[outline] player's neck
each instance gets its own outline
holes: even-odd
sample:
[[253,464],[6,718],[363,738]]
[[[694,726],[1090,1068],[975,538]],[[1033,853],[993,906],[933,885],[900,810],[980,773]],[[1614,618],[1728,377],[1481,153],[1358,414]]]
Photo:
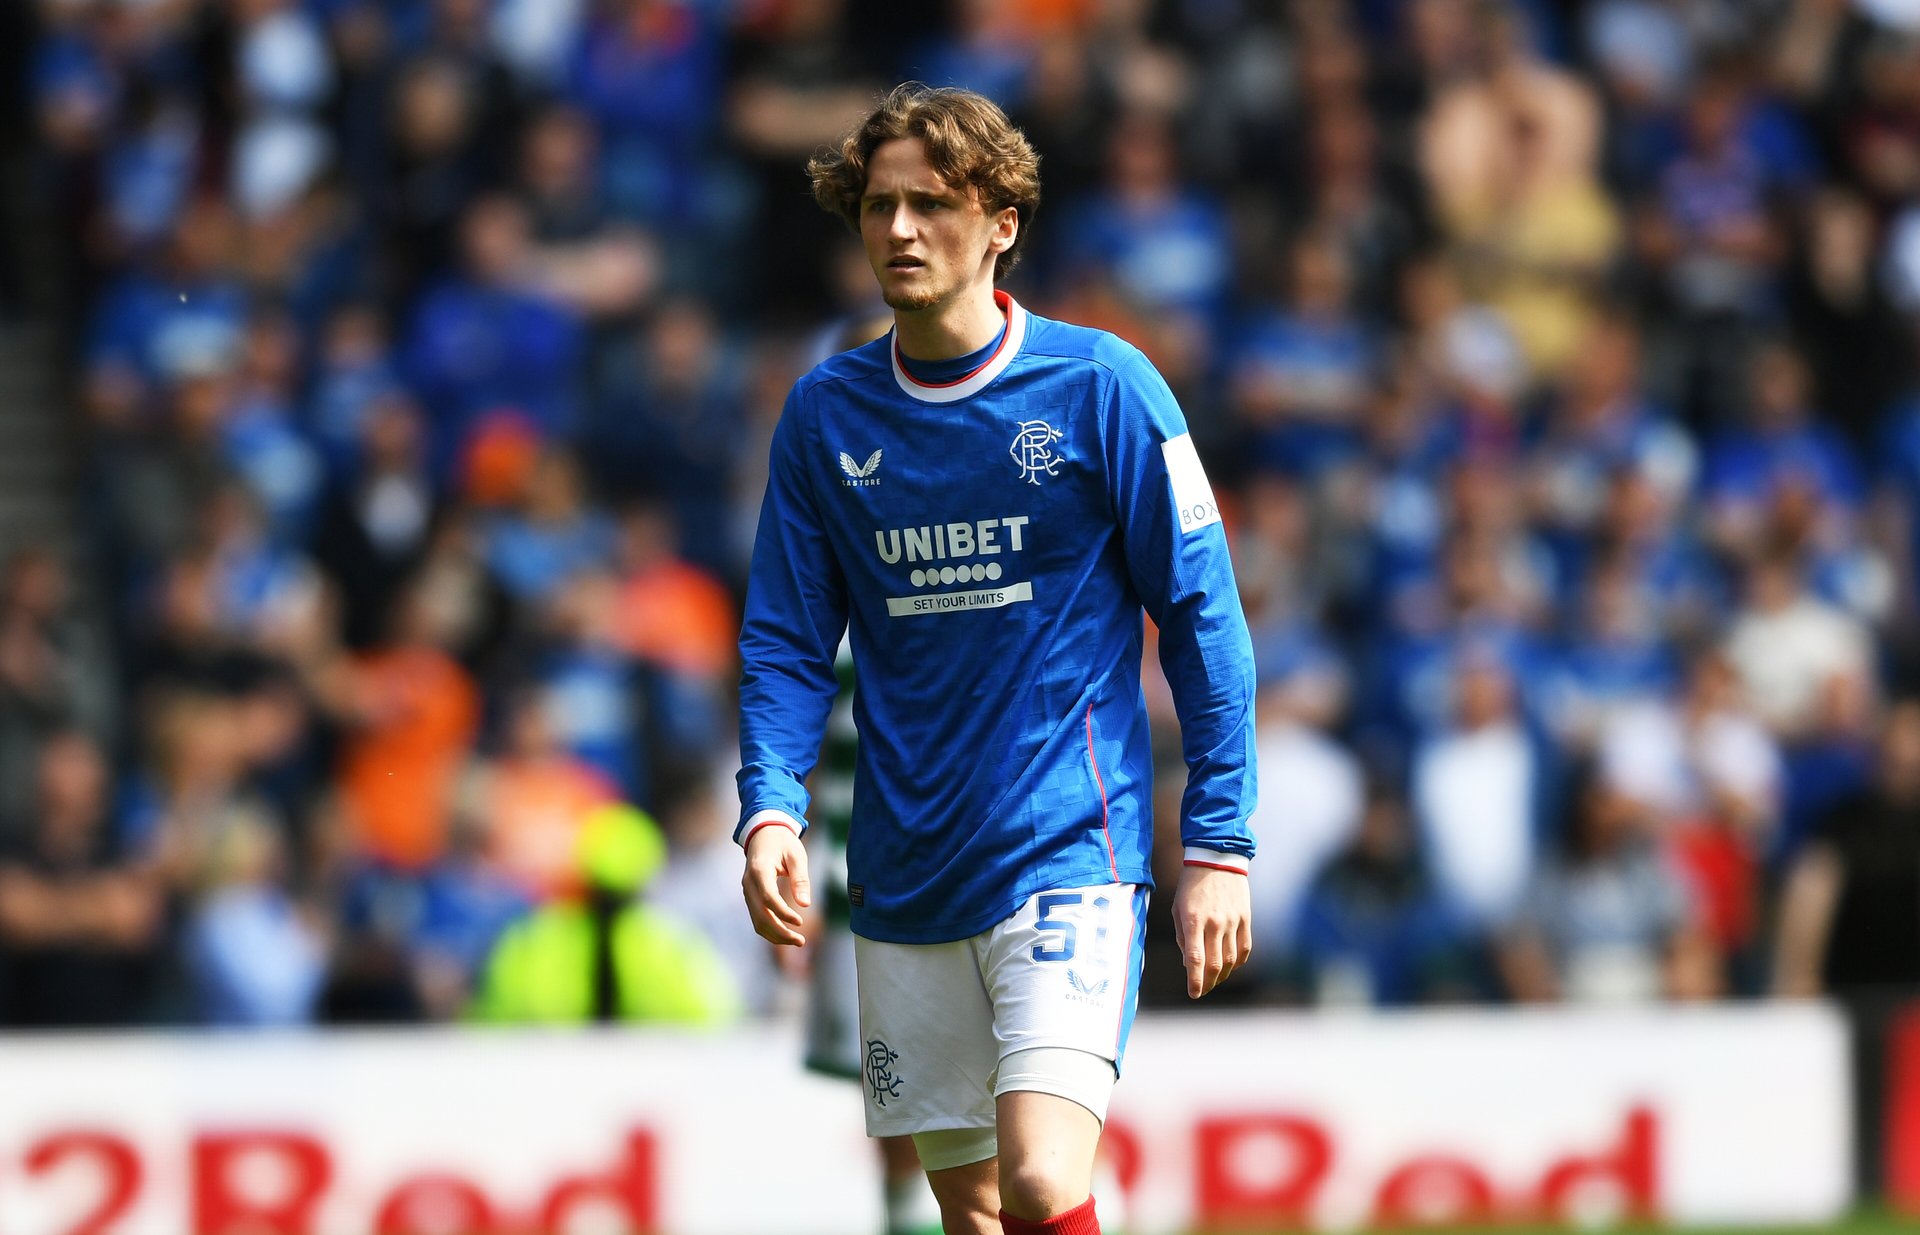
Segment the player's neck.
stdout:
[[994,297],[991,280],[969,288],[966,294],[946,303],[919,310],[895,310],[896,338],[902,353],[910,359],[924,361],[948,360],[967,355],[991,343],[1004,327],[1006,319]]

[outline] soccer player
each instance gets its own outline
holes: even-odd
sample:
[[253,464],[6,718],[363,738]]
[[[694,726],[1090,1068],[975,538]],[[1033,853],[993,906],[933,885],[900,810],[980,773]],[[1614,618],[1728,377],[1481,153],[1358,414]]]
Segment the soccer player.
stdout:
[[1185,856],[1173,914],[1190,997],[1201,997],[1246,959],[1251,944],[1246,873],[1254,792],[1251,650],[1214,499],[1175,399],[1142,353],[1112,336],[1036,317],[994,287],[1014,264],[1038,200],[1037,156],[998,108],[973,92],[902,86],[810,169],[817,199],[857,228],[895,323],[889,336],[827,360],[795,384],[775,432],[741,641],[743,891],[757,930],[772,942],[799,945],[811,889],[803,843],[806,785],[836,691],[835,652],[845,632],[855,656],[858,768],[847,856],[868,1133],[912,1136],[951,1235],[1098,1235],[1089,1177],[1138,995],[1151,842],[1149,733],[1140,684],[1144,610],[1156,621],[1189,771],[1180,820]]

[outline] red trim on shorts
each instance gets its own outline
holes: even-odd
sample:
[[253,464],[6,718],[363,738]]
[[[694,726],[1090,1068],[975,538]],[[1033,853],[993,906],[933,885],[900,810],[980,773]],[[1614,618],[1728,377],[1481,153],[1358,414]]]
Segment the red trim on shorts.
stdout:
[[1184,866],[1197,867],[1224,871],[1244,875],[1248,873],[1245,868],[1190,859],[1186,859],[1182,862]]
[[1115,884],[1120,882],[1115,855],[1108,826],[1109,812],[1108,800],[1095,755],[1092,721],[1092,704],[1089,703],[1086,713],[1086,728],[1089,757],[1099,790],[1102,804],[1102,828],[1110,863],[1110,868]]
[[[993,352],[974,369],[949,381],[936,383],[922,381],[912,374],[900,349],[896,331],[893,347],[899,371],[912,385],[925,389],[942,389],[954,387],[973,379],[992,364],[1005,348],[1011,335],[1009,319],[1008,328],[1004,330]],[[1004,316],[1010,317],[1011,298],[1007,293],[996,289],[993,294],[996,305]]]

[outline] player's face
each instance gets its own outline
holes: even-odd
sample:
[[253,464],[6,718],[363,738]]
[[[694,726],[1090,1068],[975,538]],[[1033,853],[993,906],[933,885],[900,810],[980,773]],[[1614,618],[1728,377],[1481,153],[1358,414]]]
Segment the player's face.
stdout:
[[880,145],[869,159],[867,186],[861,202],[861,232],[866,252],[887,304],[897,310],[917,311],[935,308],[984,283],[990,289],[994,259],[1013,244],[1018,215],[1011,206],[989,217],[972,188],[950,186],[929,166],[921,140],[903,137]]

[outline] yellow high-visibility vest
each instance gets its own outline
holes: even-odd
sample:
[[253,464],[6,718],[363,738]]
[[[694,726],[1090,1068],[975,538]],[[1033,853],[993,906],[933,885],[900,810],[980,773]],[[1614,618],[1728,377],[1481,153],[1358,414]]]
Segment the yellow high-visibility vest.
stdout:
[[[612,925],[612,956],[620,1021],[712,1027],[736,1019],[742,1011],[741,997],[719,952],[697,931],[636,901],[617,910]],[[475,1019],[493,1023],[573,1024],[594,1019],[594,919],[589,907],[575,902],[549,905],[506,930],[490,957],[472,1014]]]

